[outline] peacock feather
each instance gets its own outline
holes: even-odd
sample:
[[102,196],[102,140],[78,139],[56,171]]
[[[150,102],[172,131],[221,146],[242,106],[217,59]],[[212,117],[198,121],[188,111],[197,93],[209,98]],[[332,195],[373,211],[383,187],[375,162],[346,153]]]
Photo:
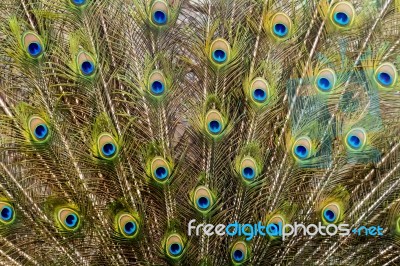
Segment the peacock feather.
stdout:
[[111,0],[2,0],[0,7],[0,265],[400,265],[400,0]]

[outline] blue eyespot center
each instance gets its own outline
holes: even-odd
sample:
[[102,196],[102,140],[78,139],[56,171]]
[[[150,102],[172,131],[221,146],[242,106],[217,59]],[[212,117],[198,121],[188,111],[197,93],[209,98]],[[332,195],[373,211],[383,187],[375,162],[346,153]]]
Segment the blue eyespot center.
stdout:
[[11,208],[8,206],[4,206],[1,211],[0,214],[0,216],[3,221],[7,221],[11,220],[11,219],[13,216],[13,212],[12,208]]
[[273,235],[277,234],[279,230],[279,226],[277,224],[273,223],[272,223],[268,225],[270,231]]
[[253,91],[253,97],[256,101],[260,102],[264,102],[266,100],[267,96],[267,93],[262,89],[258,88]]
[[107,143],[103,145],[102,150],[103,154],[108,157],[110,157],[114,155],[116,151],[116,146],[112,143]]
[[162,82],[158,81],[154,81],[151,85],[151,90],[154,94],[159,95],[163,93],[164,91],[164,84]]
[[342,12],[336,12],[334,15],[334,19],[337,24],[344,26],[348,25],[350,21],[349,17],[346,13]]
[[324,91],[326,91],[330,90],[332,86],[331,83],[328,79],[323,77],[324,78],[319,78],[317,84],[318,84],[318,88]]
[[93,73],[95,69],[94,64],[92,62],[88,61],[84,61],[81,65],[81,70],[84,75],[89,75]]
[[156,24],[163,25],[167,23],[167,15],[164,11],[158,10],[153,13],[153,20]]
[[307,157],[309,153],[308,149],[304,146],[303,145],[299,145],[295,147],[295,153],[298,158],[303,159],[307,158]]
[[214,60],[218,63],[224,63],[226,61],[227,57],[227,55],[225,51],[220,49],[217,49],[213,51],[212,55]]
[[286,27],[287,26],[281,23],[276,23],[278,24],[275,24],[273,28],[274,34],[278,36],[279,37],[284,37],[286,36],[288,32],[288,28]]
[[381,72],[377,74],[378,81],[379,83],[384,86],[388,86],[392,84],[392,79],[391,75],[385,72]]
[[72,0],[73,4],[77,5],[81,5],[85,4],[86,0]]
[[132,221],[127,222],[124,226],[124,232],[129,235],[131,235],[135,233],[136,229],[136,224]]
[[238,262],[242,261],[244,258],[244,254],[242,250],[235,250],[233,254],[233,259]]
[[334,222],[336,219],[336,215],[332,210],[326,209],[324,212],[324,218],[329,222]]
[[220,122],[216,120],[212,120],[211,122],[210,120],[208,127],[211,133],[216,134],[220,132],[222,128],[222,127]]
[[35,57],[41,54],[42,50],[42,47],[40,43],[36,42],[33,42],[28,45],[28,51],[30,55]]
[[361,144],[361,141],[359,137],[354,135],[350,135],[348,138],[348,143],[350,146],[351,147],[355,149],[360,148]]
[[203,209],[207,209],[210,205],[210,201],[207,197],[203,196],[201,197],[197,200],[197,204],[199,208]]
[[48,129],[46,125],[42,124],[41,124],[37,126],[34,131],[35,137],[37,137],[39,139],[44,139],[48,134]]
[[168,171],[166,167],[161,166],[157,168],[156,167],[155,174],[156,178],[162,180],[163,180],[168,177]]
[[76,226],[78,222],[78,218],[77,215],[73,214],[69,214],[65,219],[65,224],[69,227],[71,228]]
[[170,245],[169,250],[171,254],[175,256],[180,254],[182,250],[182,246],[178,243],[174,243]]
[[253,168],[249,167],[245,167],[242,171],[242,174],[244,178],[249,180],[254,178],[255,174],[255,170],[254,172]]

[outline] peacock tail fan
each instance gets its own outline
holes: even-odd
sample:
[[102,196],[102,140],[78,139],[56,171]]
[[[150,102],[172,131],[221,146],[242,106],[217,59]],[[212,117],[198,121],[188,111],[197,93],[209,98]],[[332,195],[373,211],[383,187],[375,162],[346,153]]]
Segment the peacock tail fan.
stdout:
[[400,263],[400,55],[400,0],[301,0],[112,0],[2,0],[0,7],[0,265],[331,265],[396,265]]

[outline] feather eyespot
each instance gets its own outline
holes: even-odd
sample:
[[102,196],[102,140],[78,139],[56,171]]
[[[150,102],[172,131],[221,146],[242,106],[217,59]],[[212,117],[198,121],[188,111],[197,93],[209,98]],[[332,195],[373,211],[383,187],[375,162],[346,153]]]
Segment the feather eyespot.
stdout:
[[303,160],[307,159],[311,156],[312,146],[311,140],[307,137],[301,137],[297,139],[293,146],[293,154],[295,158],[299,160]]
[[130,239],[135,237],[136,235],[137,237],[138,229],[138,223],[136,219],[131,215],[127,213],[125,213],[118,216],[118,225],[119,231],[125,238],[129,238]]
[[333,203],[331,203],[324,207],[322,211],[322,218],[325,223],[334,223],[338,221],[340,214],[340,208],[337,204]]
[[267,102],[269,95],[269,88],[267,83],[264,79],[260,78],[257,78],[252,81],[250,88],[251,99],[252,99],[254,103],[258,104],[262,104],[266,102]]
[[195,208],[201,212],[204,212],[209,211],[214,203],[214,199],[212,194],[210,190],[206,187],[204,186],[200,186],[196,188],[196,189],[193,196],[193,201]]
[[94,74],[96,69],[96,68],[93,57],[89,54],[86,52],[83,51],[78,54],[77,59],[78,68],[81,74],[85,76],[90,76]]
[[398,74],[396,68],[393,64],[389,63],[384,63],[379,66],[378,67],[375,72],[375,78],[376,82],[382,86],[387,88],[391,88],[396,83]]
[[347,146],[352,150],[360,150],[365,146],[367,138],[367,135],[364,129],[362,128],[354,128],[348,132],[345,139],[346,141]]
[[272,35],[279,39],[285,39],[289,37],[292,30],[292,22],[290,18],[284,13],[277,13],[272,17],[271,24],[271,29]]
[[63,228],[68,231],[74,231],[78,229],[80,225],[80,218],[77,212],[69,208],[63,208],[58,211],[58,217],[57,215],[58,220]]
[[211,45],[210,52],[210,57],[212,61],[213,62],[217,65],[221,66],[226,64],[229,61],[231,50],[229,43],[225,40],[221,38],[214,40]]
[[15,214],[14,209],[12,205],[6,202],[1,202],[0,200],[0,222],[4,224],[9,224],[13,222],[15,218]]
[[154,2],[151,8],[151,20],[155,25],[159,26],[163,26],[167,24],[169,20],[169,8],[166,2],[160,0]]
[[111,160],[113,159],[117,156],[119,149],[117,142],[115,140],[110,134],[106,133],[102,133],[98,138],[98,147],[100,155],[103,159]]
[[166,251],[166,253],[169,257],[174,259],[178,258],[183,254],[184,248],[184,243],[180,235],[176,234],[172,234],[167,238],[165,247]]
[[36,142],[45,142],[49,137],[49,128],[46,122],[41,118],[37,116],[32,116],[29,120],[28,125],[29,123],[29,128],[31,135],[32,139]]
[[347,27],[351,26],[354,20],[355,16],[355,12],[354,8],[352,4],[344,1],[345,2],[340,2],[334,5],[331,12],[331,19],[334,24],[339,27]]
[[23,36],[22,38],[23,44],[27,53],[29,54],[29,56],[33,58],[37,58],[43,54],[44,48],[43,44],[40,38],[36,33],[32,32],[26,32]]
[[236,264],[245,262],[248,258],[249,253],[248,248],[245,242],[241,241],[240,241],[236,243],[235,243],[232,248],[231,251],[231,257],[232,261]]
[[155,157],[152,162],[151,165],[151,171],[153,178],[157,181],[162,182],[166,181],[169,177],[171,173],[170,172],[170,168],[167,162],[164,158],[160,157]]
[[213,136],[219,135],[224,129],[224,121],[221,114],[217,111],[216,110],[212,110],[208,112],[206,116],[206,126],[207,132]]
[[150,93],[154,96],[159,96],[163,95],[166,91],[167,90],[166,81],[164,75],[159,71],[155,71],[150,75],[149,80],[149,89]]
[[271,217],[267,223],[267,227],[268,233],[270,236],[279,236],[279,235],[281,232],[280,231],[284,224],[284,220],[282,216],[278,215],[273,215],[275,216]]
[[254,159],[250,157],[246,157],[242,160],[240,170],[241,168],[241,174],[242,178],[246,181],[250,181],[254,180],[258,173],[257,165]]
[[328,69],[328,68],[320,71],[317,75],[315,85],[318,90],[325,93],[330,91],[335,87],[336,83],[336,77],[335,73],[332,69]]

